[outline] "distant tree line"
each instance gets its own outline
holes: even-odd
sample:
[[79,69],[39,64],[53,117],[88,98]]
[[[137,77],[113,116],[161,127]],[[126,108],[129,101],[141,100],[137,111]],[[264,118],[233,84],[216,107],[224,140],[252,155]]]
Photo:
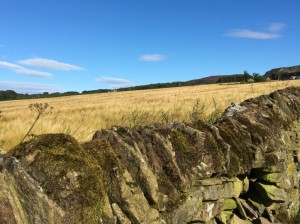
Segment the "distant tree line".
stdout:
[[258,73],[254,73],[251,75],[246,71],[245,70],[243,74],[237,74],[225,76],[221,77],[218,81],[218,83],[223,83],[238,82],[242,83],[257,82],[263,82],[267,80],[268,79],[264,76],[262,76]]
[[99,93],[112,92],[112,90],[110,89],[99,89],[97,90],[93,90],[83,91],[82,94],[92,94]]
[[14,91],[12,90],[8,90],[4,91],[0,91],[0,98],[1,102],[3,100],[12,100],[17,99],[18,94]]
[[[12,90],[0,90],[0,101],[9,100],[33,99],[41,98],[45,98],[65,96],[69,96],[85,94],[103,93],[107,92],[118,91],[123,91],[140,90],[151,89],[166,88],[175,87],[188,86],[205,84],[212,83],[209,81],[200,79],[195,82],[188,81],[182,82],[178,82],[160,83],[144,85],[129,87],[125,87],[114,90],[108,89],[102,89],[85,91],[81,92],[71,91],[61,93],[57,92],[51,93],[45,92],[38,94],[23,94],[17,93]],[[223,83],[238,82],[242,83],[257,82],[261,82],[266,81],[267,78],[258,74],[259,73],[254,73],[251,75],[246,71],[242,74],[238,74],[223,76],[218,79],[217,83]]]
[[187,86],[189,85],[188,82],[171,82],[167,83],[160,83],[144,85],[129,87],[123,87],[116,90],[119,91],[123,91],[138,90],[153,89],[164,88],[179,87],[183,86]]
[[74,91],[62,92],[64,93],[57,92],[51,93],[45,92],[37,94],[26,94],[16,93],[15,91],[11,90],[0,90],[0,101],[9,100],[13,100],[30,99],[47,98],[65,96],[70,96],[84,94],[100,93],[105,92],[112,91],[107,89],[108,90],[98,90],[88,91],[84,91],[81,93]]

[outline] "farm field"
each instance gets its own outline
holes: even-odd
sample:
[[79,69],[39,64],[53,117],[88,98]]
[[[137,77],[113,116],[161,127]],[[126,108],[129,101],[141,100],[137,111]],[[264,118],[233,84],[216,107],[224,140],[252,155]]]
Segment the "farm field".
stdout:
[[95,131],[102,129],[110,128],[113,126],[126,126],[131,127],[156,122],[163,122],[182,121],[189,122],[192,117],[193,111],[202,112],[195,114],[206,121],[217,111],[221,112],[233,102],[240,102],[246,99],[268,93],[291,86],[300,86],[300,80],[295,80],[291,81],[277,81],[261,83],[243,84],[216,84],[160,89],[122,92],[115,92],[96,94],[65,97],[42,99],[7,101],[0,102],[0,149],[7,151],[19,143],[25,135],[37,117],[37,113],[29,109],[29,104],[40,103],[48,103],[49,107],[41,116],[30,133],[35,135],[47,133],[65,133],[71,135],[81,142],[90,140]]

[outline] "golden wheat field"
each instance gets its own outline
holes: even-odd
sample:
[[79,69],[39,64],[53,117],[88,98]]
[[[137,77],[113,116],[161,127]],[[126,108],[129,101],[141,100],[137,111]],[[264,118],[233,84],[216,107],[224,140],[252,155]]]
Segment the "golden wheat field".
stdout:
[[191,113],[196,109],[200,108],[202,113],[196,115],[203,119],[209,119],[210,115],[217,110],[222,111],[226,108],[233,102],[240,102],[248,98],[254,97],[291,86],[300,86],[300,80],[292,81],[276,81],[263,83],[243,84],[216,84],[162,89],[120,92],[115,92],[76,96],[42,99],[7,101],[0,102],[0,138],[0,148],[7,151],[19,143],[25,135],[37,117],[37,113],[29,109],[29,105],[35,103],[48,103],[50,107],[43,113],[30,133],[36,135],[46,133],[64,133],[72,135],[81,142],[90,140],[94,132],[97,130],[109,128],[113,126],[133,126],[156,122],[189,121]]

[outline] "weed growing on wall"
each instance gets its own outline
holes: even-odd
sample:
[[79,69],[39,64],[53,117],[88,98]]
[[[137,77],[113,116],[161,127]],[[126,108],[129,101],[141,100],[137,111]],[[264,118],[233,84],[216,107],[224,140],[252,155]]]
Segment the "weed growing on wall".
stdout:
[[169,123],[173,121],[174,121],[175,115],[172,113],[164,111],[162,111],[161,114],[161,119],[160,119],[162,123]]
[[[23,138],[20,143],[22,143],[30,133],[33,128],[41,116],[47,109],[49,106],[49,104],[47,103],[34,103],[29,105],[29,109],[34,112],[37,113],[37,116],[28,131]],[[49,108],[52,110],[53,108],[54,107]]]
[[188,118],[191,123],[195,123],[199,120],[203,120],[204,118],[205,113],[206,105],[202,103],[201,102],[198,98],[193,106],[191,111],[189,112],[188,113]]
[[214,97],[212,97],[213,111],[209,114],[208,115],[206,111],[208,107],[212,107],[210,105],[202,103],[201,100],[197,99],[190,112],[188,112],[188,116],[189,122],[194,123],[195,123],[199,120],[203,120],[211,124],[215,122],[221,116],[222,112],[222,111],[217,105],[216,101]]
[[222,111],[217,105],[216,101],[214,97],[212,97],[214,110],[213,111],[205,120],[207,122],[211,124],[215,123],[217,120],[218,119],[221,117]]

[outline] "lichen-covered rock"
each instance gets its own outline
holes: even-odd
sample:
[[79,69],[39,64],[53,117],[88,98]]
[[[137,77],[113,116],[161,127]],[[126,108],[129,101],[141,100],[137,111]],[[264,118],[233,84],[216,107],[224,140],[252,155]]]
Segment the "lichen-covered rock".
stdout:
[[[51,134],[49,135],[42,135],[31,141],[23,143],[10,151],[7,156],[18,159],[26,174],[30,175],[35,182],[41,187],[42,191],[64,211],[64,214],[62,222],[67,223],[95,223],[104,220],[108,223],[114,220],[107,193],[107,187],[105,181],[104,173],[101,166],[93,156],[89,154],[78,144],[76,140],[69,136],[60,134]],[[20,183],[15,186],[20,187],[24,183]],[[8,164],[6,169],[10,170]],[[13,172],[12,177],[16,176]],[[29,202],[25,203],[29,206]]]
[[239,218],[239,216],[238,216],[234,214],[233,214],[231,218],[229,219],[227,223],[230,224],[251,224],[251,222],[247,220],[242,220],[244,219]]
[[224,200],[223,205],[223,210],[235,210],[237,208],[237,204],[235,200],[230,198],[228,198]]
[[254,208],[253,208],[248,204],[246,200],[242,199],[238,199],[240,198],[236,199],[237,201],[237,208],[239,212],[242,216],[243,218],[253,220],[258,218],[259,216]]
[[63,210],[56,205],[52,200],[48,198],[40,187],[26,172],[15,158],[10,158],[5,160],[2,165],[5,170],[0,175],[0,209],[1,217],[0,219],[1,223],[49,223],[61,223],[65,214]]
[[16,224],[17,222],[15,217],[13,205],[11,202],[10,198],[11,193],[9,192],[8,187],[4,178],[4,174],[0,173],[0,223],[11,224]]
[[119,223],[126,224],[131,224],[131,223],[130,219],[126,216],[119,206],[115,203],[113,203],[112,206],[113,211]]
[[208,222],[213,220],[215,216],[221,212],[223,207],[223,201],[221,201],[201,202],[201,199],[193,198],[189,197],[182,206],[172,212],[171,219],[168,223],[192,223],[197,221],[200,222],[208,223]]
[[239,196],[242,191],[242,185],[241,181],[237,182],[229,182],[221,184],[216,185],[206,186],[196,187],[194,190],[194,194],[197,194],[202,196],[203,200],[208,201],[217,200],[225,198],[239,197]]
[[227,211],[225,210],[223,211],[216,216],[217,221],[222,224],[227,224],[232,216],[233,214],[233,212],[231,211]]
[[263,183],[256,182],[255,185],[255,187],[260,196],[263,198],[269,199],[271,201],[283,202],[286,201],[288,196],[286,191],[283,189],[277,187],[273,185],[261,184]]

